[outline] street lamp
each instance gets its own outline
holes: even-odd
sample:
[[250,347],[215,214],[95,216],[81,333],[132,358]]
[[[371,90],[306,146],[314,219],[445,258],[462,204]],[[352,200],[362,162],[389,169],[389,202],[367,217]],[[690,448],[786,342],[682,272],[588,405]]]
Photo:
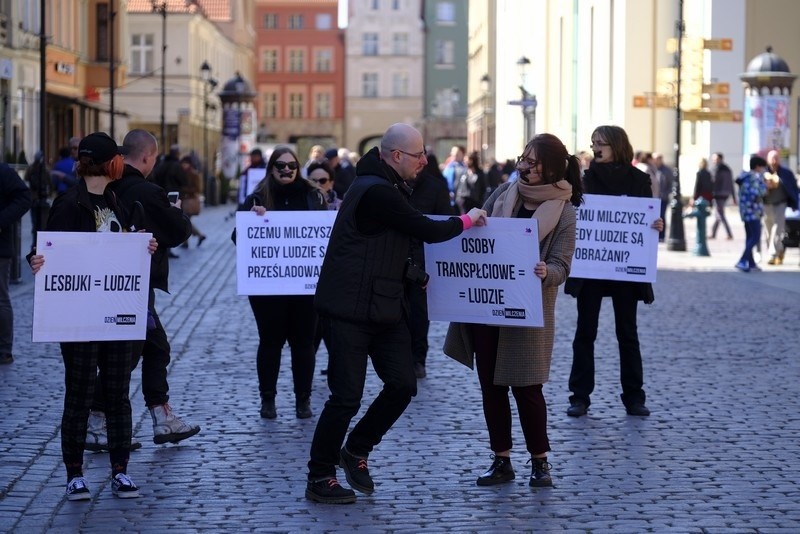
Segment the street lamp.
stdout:
[[523,113],[525,143],[527,143],[535,133],[535,125],[537,101],[536,96],[528,92],[525,86],[527,70],[531,62],[526,56],[521,56],[516,63],[519,69],[521,78],[521,83],[519,87],[521,91],[521,101],[520,105]]
[[160,143],[163,151],[166,153],[166,134],[165,111],[165,105],[166,83],[165,77],[166,69],[166,52],[167,48],[166,41],[166,29],[167,1],[151,0],[152,7],[152,11],[161,15],[162,21],[162,51],[161,55],[162,63],[161,69],[160,106]]
[[487,102],[491,87],[491,79],[488,73],[485,73],[480,79],[480,86],[483,102],[481,112],[481,131],[480,135],[481,139],[480,147],[481,151],[481,161],[485,164],[486,156],[486,150],[488,149],[488,145],[487,141],[488,137],[486,130],[488,121],[487,116]]
[[217,86],[217,81],[211,77],[212,69],[205,59],[200,68],[203,85],[203,142],[204,150],[203,155],[204,159],[203,164],[204,177],[207,178],[209,175],[209,154],[208,131],[208,111],[210,106],[208,100],[208,96],[209,90],[213,90]]

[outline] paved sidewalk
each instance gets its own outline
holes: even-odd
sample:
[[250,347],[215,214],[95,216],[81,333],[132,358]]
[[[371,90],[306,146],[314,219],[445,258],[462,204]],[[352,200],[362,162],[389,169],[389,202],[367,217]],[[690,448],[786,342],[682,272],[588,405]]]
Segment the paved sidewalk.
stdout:
[[[534,490],[527,486],[527,456],[518,422],[514,423],[516,481],[499,487],[479,488],[474,480],[491,463],[476,374],[440,354],[447,324],[433,323],[427,379],[419,381],[419,392],[407,411],[369,460],[377,491],[348,506],[317,505],[304,499],[307,456],[316,417],[328,394],[324,378],[316,374],[312,402],[315,418],[296,420],[288,354],[284,356],[277,401],[279,416],[275,421],[260,420],[255,363],[257,332],[246,298],[235,295],[234,248],[229,238],[233,223],[230,205],[206,208],[195,222],[209,236],[202,246],[176,250],[181,257],[171,262],[171,295],[159,295],[158,307],[174,349],[170,369],[171,403],[179,415],[202,426],[202,433],[178,445],[153,445],[151,420],[141,398],[139,370],[133,373],[132,393],[135,433],[145,446],[132,454],[129,472],[142,489],[140,499],[118,500],[111,495],[107,454],[86,453],[85,464],[93,499],[82,503],[64,500],[65,477],[60,456],[60,420],[63,397],[63,369],[57,344],[31,344],[32,276],[25,270],[22,284],[11,287],[16,321],[15,363],[0,368],[0,532],[287,532],[310,531],[395,532],[800,532],[800,379],[800,321],[800,252],[790,249],[785,265],[745,274],[732,268],[743,247],[743,229],[734,212],[730,216],[736,239],[709,242],[712,256],[704,258],[660,248],[656,302],[638,313],[650,418],[628,417],[619,399],[618,360],[610,302],[605,302],[597,348],[597,385],[589,415],[578,419],[566,417],[571,344],[576,319],[575,300],[562,294],[557,303],[557,330],[551,381],[546,386],[555,488]],[[377,394],[379,384],[371,371],[365,394],[365,405]],[[694,243],[694,220],[685,220],[688,250]],[[326,366],[323,348],[317,360],[320,368]]]

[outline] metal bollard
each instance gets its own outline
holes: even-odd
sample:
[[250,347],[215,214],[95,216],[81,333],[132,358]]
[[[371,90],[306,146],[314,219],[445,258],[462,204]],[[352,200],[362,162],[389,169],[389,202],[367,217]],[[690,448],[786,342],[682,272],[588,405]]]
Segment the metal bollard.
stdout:
[[701,197],[694,202],[694,208],[691,212],[684,214],[684,218],[692,217],[697,219],[697,224],[696,243],[693,251],[693,255],[700,256],[711,256],[707,245],[706,230],[706,220],[711,214],[710,205],[705,199]]

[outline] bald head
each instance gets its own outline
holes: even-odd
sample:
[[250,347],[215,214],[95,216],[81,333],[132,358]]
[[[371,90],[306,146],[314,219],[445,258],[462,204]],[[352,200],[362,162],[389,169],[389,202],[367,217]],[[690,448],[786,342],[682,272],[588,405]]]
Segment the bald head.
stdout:
[[776,150],[770,150],[767,155],[767,162],[769,167],[773,172],[777,170],[780,164],[780,153]]
[[147,131],[140,129],[135,129],[128,132],[123,141],[123,146],[129,150],[128,154],[124,157],[125,163],[137,169],[146,177],[150,174],[156,162],[158,149],[158,144],[155,137]]
[[383,161],[395,170],[403,180],[409,180],[414,178],[427,162],[422,135],[416,128],[404,123],[397,123],[390,126],[384,134],[381,140],[380,150]]

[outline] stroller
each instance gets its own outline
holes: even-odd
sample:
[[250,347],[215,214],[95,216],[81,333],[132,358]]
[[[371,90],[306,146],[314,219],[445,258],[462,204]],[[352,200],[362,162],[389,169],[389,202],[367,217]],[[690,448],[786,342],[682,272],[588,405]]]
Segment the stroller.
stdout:
[[789,208],[786,209],[786,220],[785,231],[782,240],[784,247],[789,248],[789,247],[800,248],[800,210],[792,210]]

